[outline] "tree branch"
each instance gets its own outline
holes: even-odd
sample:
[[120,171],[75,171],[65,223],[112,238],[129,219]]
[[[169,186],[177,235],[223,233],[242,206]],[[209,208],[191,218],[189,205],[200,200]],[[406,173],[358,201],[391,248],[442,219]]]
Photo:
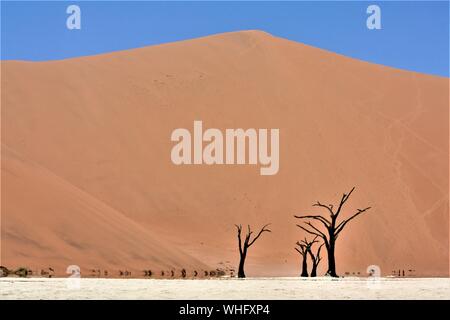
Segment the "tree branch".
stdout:
[[313,250],[310,250],[308,251],[311,258],[315,266],[316,264],[316,267],[319,263],[321,259],[320,254],[321,249],[324,244],[325,243],[322,243],[319,248],[315,256],[312,251]]
[[331,216],[335,215],[334,214],[332,210],[333,209],[333,205],[328,205],[328,206],[323,204],[318,201],[317,200],[316,204],[313,204],[313,206],[316,206],[325,208],[329,211]]
[[339,214],[342,208],[345,203],[349,198],[353,191],[354,191],[355,187],[353,187],[348,194],[346,194],[344,193],[342,197],[338,208],[335,215],[337,219],[337,217]]
[[324,226],[328,229],[331,224],[331,222],[327,219],[319,215],[312,215],[300,216],[294,215],[295,218],[302,219],[312,219],[320,221]]
[[304,222],[314,230],[320,234],[320,237],[325,238],[326,238],[326,235],[313,225],[311,222],[307,221],[308,222]]
[[308,241],[306,238],[306,236],[304,240],[301,240],[301,242],[305,245],[307,249],[311,249],[310,248],[313,244],[319,242],[316,240],[318,236],[314,236],[316,237],[311,241]]
[[317,261],[316,265],[318,265],[321,260],[322,259],[320,255],[321,249],[323,247],[324,243],[322,243],[319,247],[319,248],[316,255],[316,261]]
[[370,209],[372,207],[368,207],[364,209],[358,209],[358,212],[354,214],[354,215],[347,219],[341,222],[336,229],[334,236],[337,237],[338,235],[344,228],[347,223],[359,215]]
[[302,256],[306,254],[305,248],[304,245],[303,245],[299,242],[298,241],[295,243],[299,246],[301,250],[300,250],[297,248],[294,249],[299,252]]
[[272,232],[270,231],[272,230],[268,229],[265,228],[271,224],[266,224],[266,225],[262,227],[262,228],[258,234],[248,245],[249,248],[259,237],[260,237],[263,232]]
[[297,224],[297,228],[298,227],[302,229],[308,233],[319,237],[323,237],[322,235],[307,229],[308,228],[306,228],[302,226]]

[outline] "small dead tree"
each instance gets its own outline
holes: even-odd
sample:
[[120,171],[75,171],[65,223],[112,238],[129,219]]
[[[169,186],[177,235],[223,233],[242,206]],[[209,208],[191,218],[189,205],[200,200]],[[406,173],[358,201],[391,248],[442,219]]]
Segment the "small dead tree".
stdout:
[[313,241],[308,241],[305,236],[305,239],[300,242],[298,240],[296,244],[299,246],[294,249],[301,255],[302,259],[302,271],[300,276],[303,277],[308,277],[308,271],[307,262],[308,252],[310,252],[312,244],[313,245],[316,241],[317,236]]
[[253,233],[251,230],[250,225],[248,225],[248,229],[247,233],[243,242],[242,241],[242,225],[235,225],[237,229],[240,258],[240,259],[238,271],[238,277],[241,278],[246,278],[244,270],[245,261],[249,247],[254,244],[256,240],[260,237],[263,232],[271,232],[271,230],[266,227],[270,225],[266,223],[266,225],[262,227],[258,234],[251,241],[251,236]]
[[314,254],[311,247],[309,251],[308,251],[312,261],[313,265],[312,270],[310,276],[312,277],[316,277],[317,275],[317,268],[322,258],[321,259],[320,253],[322,246],[323,248],[324,243],[322,243],[319,247],[315,255]]
[[[344,205],[347,201],[355,188],[354,186],[348,194],[344,193],[336,210],[333,210],[333,205],[324,205],[318,201],[313,206],[325,208],[329,214],[329,219],[321,215],[313,215],[293,216],[296,218],[306,220],[303,225],[296,224],[298,227],[310,234],[314,235],[323,239],[327,251],[328,263],[328,267],[327,274],[333,277],[338,277],[336,272],[335,253],[335,247],[337,238],[344,228],[350,221],[371,208],[370,206],[363,209],[357,209],[357,212],[353,214],[350,218],[345,219],[340,222],[337,221]],[[320,223],[324,226],[326,231],[321,230],[316,226],[312,224],[312,220],[318,221]]]

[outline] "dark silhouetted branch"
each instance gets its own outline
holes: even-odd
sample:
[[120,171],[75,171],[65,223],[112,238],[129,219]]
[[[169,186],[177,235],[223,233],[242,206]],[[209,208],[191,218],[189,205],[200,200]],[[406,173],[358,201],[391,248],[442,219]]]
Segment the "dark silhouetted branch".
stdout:
[[354,214],[354,215],[347,219],[343,221],[336,227],[335,236],[337,236],[344,228],[346,224],[359,215],[370,209],[372,207],[368,207],[364,209],[358,209],[358,212]]

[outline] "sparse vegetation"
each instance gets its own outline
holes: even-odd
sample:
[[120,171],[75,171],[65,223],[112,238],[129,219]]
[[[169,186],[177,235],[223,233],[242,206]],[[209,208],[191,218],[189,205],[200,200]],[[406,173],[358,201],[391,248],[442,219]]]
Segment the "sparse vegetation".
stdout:
[[[327,275],[334,277],[338,277],[336,272],[335,251],[336,241],[343,230],[350,221],[370,209],[372,207],[367,207],[363,209],[357,209],[357,212],[348,218],[343,220],[340,222],[337,221],[342,211],[344,205],[347,201],[355,188],[354,186],[348,194],[343,194],[339,204],[335,210],[332,204],[326,205],[318,202],[312,206],[324,208],[328,211],[328,218],[321,215],[305,215],[299,216],[295,215],[294,217],[298,219],[305,220],[303,224],[297,224],[298,227],[310,234],[323,239],[324,244],[327,250],[328,266]],[[312,221],[318,221],[325,229],[325,231],[312,223]]]
[[238,243],[239,247],[240,259],[238,273],[238,277],[241,278],[246,278],[244,270],[245,261],[249,247],[255,243],[257,239],[261,236],[263,232],[271,232],[271,230],[266,228],[270,224],[266,224],[266,225],[262,227],[257,236],[252,239],[254,240],[251,240],[251,236],[253,232],[251,230],[250,225],[248,225],[248,230],[244,240],[244,242],[242,242],[241,234],[242,232],[242,225],[235,225],[237,229],[238,237]]

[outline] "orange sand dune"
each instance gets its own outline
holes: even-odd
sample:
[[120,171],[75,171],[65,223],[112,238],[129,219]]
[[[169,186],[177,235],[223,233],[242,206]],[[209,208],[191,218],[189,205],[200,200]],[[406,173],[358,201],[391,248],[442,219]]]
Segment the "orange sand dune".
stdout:
[[[234,223],[250,224],[255,227],[271,222],[272,233],[263,235],[251,249],[247,264],[247,275],[298,275],[300,260],[293,248],[296,241],[305,235],[295,226],[294,214],[319,211],[310,205],[319,200],[328,203],[336,203],[344,191],[357,187],[342,216],[348,216],[358,207],[372,206],[371,210],[353,222],[341,235],[337,245],[337,272],[364,272],[368,265],[378,264],[385,275],[396,269],[414,270],[413,275],[447,276],[449,272],[448,158],[449,84],[448,79],[399,70],[356,60],[256,31],[245,31],[89,57],[47,62],[2,61],[2,265],[64,266],[73,263],[88,268],[129,268],[177,266],[216,267],[227,260],[236,266],[238,257]],[[205,127],[226,128],[280,128],[280,170],[276,176],[261,176],[255,166],[174,166],[170,160],[171,132],[176,128],[192,128],[193,120],[202,120]]]
[[110,276],[118,274],[118,270],[127,270],[136,275],[141,275],[141,271],[152,269],[155,274],[163,270],[187,268],[191,270],[199,268],[207,268],[205,264],[155,239],[150,230],[144,228],[122,214],[35,163],[23,158],[8,147],[2,145],[2,182],[4,190],[2,212],[14,212],[14,215],[5,214],[2,219],[2,258],[6,264],[17,266],[27,266],[33,270],[38,270],[44,267],[51,267],[61,274],[70,265],[80,265],[88,272],[93,269],[108,270]]

